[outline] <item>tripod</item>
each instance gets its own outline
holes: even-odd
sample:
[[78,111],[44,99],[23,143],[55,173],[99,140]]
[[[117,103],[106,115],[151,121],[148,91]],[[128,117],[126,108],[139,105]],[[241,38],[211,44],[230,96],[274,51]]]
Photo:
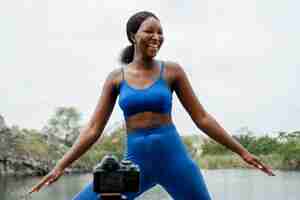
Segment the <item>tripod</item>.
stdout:
[[103,194],[99,194],[98,197],[99,198],[100,196],[101,200],[127,200],[127,197],[119,193],[101,193]]

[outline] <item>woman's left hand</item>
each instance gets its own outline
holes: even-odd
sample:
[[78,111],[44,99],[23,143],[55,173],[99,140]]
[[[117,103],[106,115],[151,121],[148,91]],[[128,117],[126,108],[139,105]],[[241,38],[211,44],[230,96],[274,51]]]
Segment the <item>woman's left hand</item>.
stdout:
[[244,161],[258,169],[264,172],[270,176],[275,176],[275,175],[272,171],[272,169],[264,164],[260,161],[254,156],[251,153],[247,152],[246,152],[241,155],[241,157],[242,157]]

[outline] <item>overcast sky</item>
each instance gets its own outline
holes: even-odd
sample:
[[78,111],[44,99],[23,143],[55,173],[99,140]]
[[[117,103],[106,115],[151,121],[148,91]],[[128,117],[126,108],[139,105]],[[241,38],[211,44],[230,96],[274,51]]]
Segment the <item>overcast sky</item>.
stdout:
[[[19,127],[41,129],[58,106],[75,106],[83,115],[83,123],[87,122],[96,105],[104,80],[109,72],[118,67],[118,56],[122,48],[129,44],[126,37],[126,23],[129,17],[137,11],[146,10],[153,11],[161,20],[165,36],[165,42],[158,55],[158,59],[176,61],[183,66],[200,101],[208,112],[212,114],[229,133],[234,133],[240,128],[246,126],[260,134],[282,131],[300,130],[300,61],[299,12],[300,2],[295,0],[276,1],[262,0],[241,0],[163,1],[153,0],[149,1],[89,0],[0,0],[0,114],[4,116],[8,125],[18,124]],[[174,93],[173,104],[173,118],[179,131],[183,134],[199,132],[183,108]],[[108,125],[124,119],[117,103]]]

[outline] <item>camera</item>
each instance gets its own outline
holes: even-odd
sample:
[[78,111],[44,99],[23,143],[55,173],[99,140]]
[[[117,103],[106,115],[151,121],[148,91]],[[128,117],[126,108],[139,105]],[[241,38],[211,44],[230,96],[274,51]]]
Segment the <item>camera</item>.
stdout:
[[134,192],[138,192],[140,185],[140,170],[138,166],[129,160],[122,160],[120,163],[115,156],[111,155],[107,155],[103,157],[100,163],[95,166],[93,170],[93,175],[94,179],[93,184],[93,188],[94,192],[99,193],[113,193]]

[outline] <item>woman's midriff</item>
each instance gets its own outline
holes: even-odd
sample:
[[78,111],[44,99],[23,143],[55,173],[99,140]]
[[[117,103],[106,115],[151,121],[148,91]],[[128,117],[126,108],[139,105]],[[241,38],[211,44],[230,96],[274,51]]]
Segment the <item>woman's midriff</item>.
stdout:
[[130,134],[130,132],[134,132],[137,129],[146,128],[150,128],[159,127],[159,126],[172,123],[172,120],[170,115],[169,114],[165,114],[150,112],[142,112],[144,113],[139,113],[129,117],[126,120],[126,129],[128,134]]

